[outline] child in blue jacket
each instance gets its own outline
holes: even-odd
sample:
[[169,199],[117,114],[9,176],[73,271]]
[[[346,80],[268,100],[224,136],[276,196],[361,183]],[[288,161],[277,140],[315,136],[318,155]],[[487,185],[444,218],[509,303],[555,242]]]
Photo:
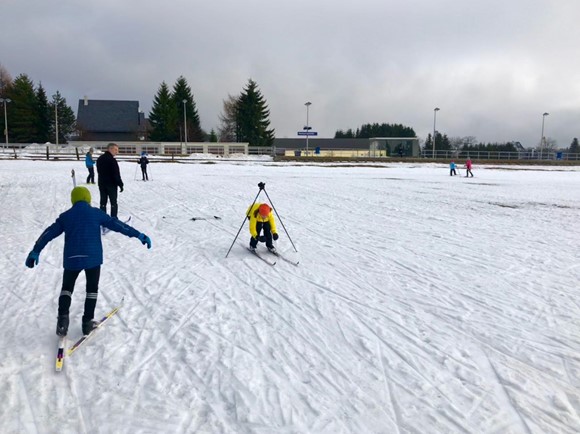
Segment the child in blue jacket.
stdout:
[[91,207],[91,195],[87,188],[80,186],[73,188],[71,194],[72,207],[60,215],[53,224],[46,229],[40,236],[26,259],[26,266],[32,268],[38,264],[40,252],[51,241],[64,232],[65,236],[63,259],[64,268],[62,289],[59,298],[58,315],[56,332],[58,336],[67,336],[69,321],[69,310],[76,280],[81,271],[85,271],[87,284],[82,325],[83,334],[88,334],[95,326],[94,315],[97,299],[101,264],[103,263],[103,252],[101,240],[101,226],[128,236],[138,238],[147,248],[151,248],[151,241],[149,237],[115,218],[111,217],[99,209]]
[[86,182],[87,184],[92,183],[90,184],[95,184],[94,167],[95,163],[92,157],[93,153],[93,148],[91,147],[85,156],[85,164],[87,168],[89,173],[87,177]]

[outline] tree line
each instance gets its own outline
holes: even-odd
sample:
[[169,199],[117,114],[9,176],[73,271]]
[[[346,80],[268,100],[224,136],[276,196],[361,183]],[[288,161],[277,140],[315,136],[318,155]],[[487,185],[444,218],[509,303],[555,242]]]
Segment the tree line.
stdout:
[[152,109],[149,118],[151,128],[150,133],[150,139],[154,141],[180,141],[186,139],[193,142],[201,142],[205,141],[216,142],[245,142],[252,146],[272,146],[274,139],[274,129],[270,129],[269,112],[265,99],[261,93],[256,82],[250,79],[240,94],[236,96],[228,95],[227,99],[223,101],[223,112],[219,115],[220,125],[217,133],[213,130],[208,134],[201,128],[200,121],[191,89],[184,77],[179,77],[171,91],[165,81],[161,84],[154,98]]
[[[0,95],[8,120],[8,138],[10,143],[41,143],[52,142],[65,143],[68,136],[74,131],[76,119],[74,113],[58,90],[52,96],[50,102],[42,83],[36,84],[25,74],[20,74],[14,80],[5,68],[0,65]],[[5,117],[0,115],[0,127],[4,137],[6,132]],[[58,141],[56,136],[58,130]]]
[[[255,81],[250,79],[238,95],[229,95],[223,102],[223,110],[219,117],[218,132],[212,130],[208,133],[202,129],[194,95],[186,79],[181,75],[170,90],[166,82],[162,82],[155,95],[149,117],[149,139],[153,141],[176,142],[186,140],[190,142],[246,142],[253,146],[272,146],[275,132],[270,126],[270,113],[265,99]],[[36,84],[24,73],[13,79],[5,68],[0,64],[0,98],[11,102],[5,103],[9,122],[9,141],[16,143],[34,143],[57,142],[56,135],[58,129],[58,143],[64,143],[76,130],[76,120],[74,112],[57,89],[50,102],[42,83]],[[517,152],[519,148],[512,142],[479,144],[473,136],[451,138],[437,131],[434,138],[430,133],[422,146],[427,150],[432,150],[434,140],[436,150],[460,150],[502,152]],[[335,138],[409,137],[416,137],[415,129],[401,124],[369,123],[355,129],[339,130],[335,132]],[[569,153],[580,153],[578,139],[574,138],[568,149]],[[554,151],[557,144],[549,139],[543,146],[544,151]],[[5,131],[4,116],[0,116],[0,130]]]

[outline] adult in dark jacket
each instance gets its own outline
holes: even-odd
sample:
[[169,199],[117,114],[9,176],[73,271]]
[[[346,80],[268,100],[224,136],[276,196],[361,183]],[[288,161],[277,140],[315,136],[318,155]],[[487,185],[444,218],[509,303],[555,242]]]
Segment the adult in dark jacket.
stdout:
[[91,198],[89,190],[85,187],[80,186],[74,188],[71,193],[72,207],[60,215],[53,224],[46,229],[40,236],[26,259],[26,266],[32,268],[38,264],[40,252],[51,241],[64,232],[65,236],[63,258],[63,282],[58,304],[57,335],[66,336],[68,331],[69,319],[69,310],[76,280],[81,271],[85,270],[86,280],[86,295],[82,320],[82,332],[86,335],[95,327],[94,314],[97,301],[99,279],[103,257],[103,252],[101,240],[101,225],[127,236],[137,238],[145,245],[151,249],[151,241],[149,237],[117,219],[111,217],[97,208],[90,207]]
[[111,203],[111,217],[117,218],[118,211],[117,196],[117,186],[123,193],[123,182],[121,178],[118,163],[114,157],[118,154],[118,145],[114,143],[109,143],[106,150],[97,160],[98,184],[100,195],[100,209],[106,213],[107,200]]
[[147,166],[149,163],[149,161],[145,152],[142,152],[139,161],[142,173],[142,180],[144,181],[148,181]]

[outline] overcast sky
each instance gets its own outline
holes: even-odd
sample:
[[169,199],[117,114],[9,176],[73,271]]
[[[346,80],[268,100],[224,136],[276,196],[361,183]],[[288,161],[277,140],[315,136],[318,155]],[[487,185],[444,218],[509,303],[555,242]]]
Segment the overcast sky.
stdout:
[[204,130],[217,129],[225,97],[239,94],[250,78],[256,81],[269,106],[271,124],[278,137],[296,137],[307,121],[305,102],[310,101],[309,122],[320,137],[333,137],[337,129],[356,128],[366,123],[400,123],[413,128],[422,140],[433,130],[435,106],[441,109],[437,114],[437,130],[451,137],[471,135],[484,142],[519,140],[526,146],[535,146],[540,142],[543,112],[551,113],[545,119],[545,135],[564,147],[580,134],[580,0],[360,0],[342,3],[335,0],[211,0],[63,0],[56,2],[41,0],[2,0],[0,7],[0,62],[13,77],[25,72],[35,83],[41,82],[50,98],[58,89],[76,113],[79,98],[137,100],[148,117],[154,95],[164,80],[171,88],[180,75],[184,75],[192,90]]

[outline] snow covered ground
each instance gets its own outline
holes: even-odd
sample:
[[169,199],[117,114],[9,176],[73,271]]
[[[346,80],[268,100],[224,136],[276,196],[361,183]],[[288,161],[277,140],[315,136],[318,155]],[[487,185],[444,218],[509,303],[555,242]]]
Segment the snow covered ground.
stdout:
[[[580,172],[577,168],[474,168],[475,178],[449,177],[447,167],[439,165],[383,164],[363,167],[266,163],[152,164],[152,182],[134,180],[135,164],[120,163],[126,190],[120,194],[120,216],[132,216],[131,224],[151,237],[154,247],[149,251],[137,241],[112,232],[103,237],[105,258],[96,315],[102,315],[125,298],[124,307],[92,340],[65,361],[64,371],[55,373],[57,299],[61,285],[63,236],[48,245],[34,270],[23,264],[38,235],[70,206],[71,168],[84,180],[83,163],[0,161],[0,252],[2,303],[0,318],[0,433],[580,433],[580,278],[579,246]],[[259,181],[266,182],[266,189],[299,253],[295,252],[280,222],[279,250],[301,262],[297,267],[282,261],[271,267],[247,253],[247,224],[227,259],[226,254],[243,221],[244,212],[258,192]],[[85,279],[81,274],[73,298],[69,339],[79,338]],[[99,205],[96,186],[89,186],[95,206]]]

